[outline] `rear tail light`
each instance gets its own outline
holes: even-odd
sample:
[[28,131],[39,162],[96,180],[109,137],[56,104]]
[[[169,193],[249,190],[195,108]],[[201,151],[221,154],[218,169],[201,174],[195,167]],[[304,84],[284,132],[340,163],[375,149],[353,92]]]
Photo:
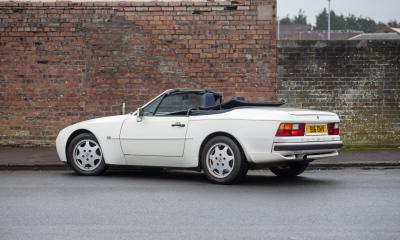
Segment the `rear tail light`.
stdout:
[[340,131],[339,130],[339,123],[329,123],[328,126],[328,134],[331,135],[339,135]]
[[303,123],[281,123],[278,130],[276,134],[276,136],[286,137],[287,136],[304,136],[305,126],[305,124]]

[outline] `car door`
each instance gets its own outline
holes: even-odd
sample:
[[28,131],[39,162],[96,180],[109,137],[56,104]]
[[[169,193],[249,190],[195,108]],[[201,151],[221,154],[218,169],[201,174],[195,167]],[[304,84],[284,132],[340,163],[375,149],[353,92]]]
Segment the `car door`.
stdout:
[[120,135],[121,146],[125,155],[136,156],[148,156],[171,157],[183,157],[186,133],[188,126],[188,119],[187,110],[192,107],[193,97],[190,97],[189,94],[172,94],[174,95],[165,96],[160,99],[155,100],[155,102],[144,109],[144,116],[141,121],[137,121],[137,117],[133,115],[125,121],[122,127]]

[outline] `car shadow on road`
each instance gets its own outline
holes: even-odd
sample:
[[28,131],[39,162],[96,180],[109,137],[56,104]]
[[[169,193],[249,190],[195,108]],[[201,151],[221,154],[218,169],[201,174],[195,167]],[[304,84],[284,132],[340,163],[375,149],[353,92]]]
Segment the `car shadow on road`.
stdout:
[[325,179],[313,177],[308,177],[306,172],[304,175],[291,178],[282,178],[274,176],[262,175],[250,175],[245,178],[242,185],[253,186],[267,186],[272,187],[276,186],[278,187],[282,187],[289,186],[287,187],[302,186],[327,186],[334,185],[338,184],[338,181],[329,179]]
[[[170,182],[196,182],[202,184],[212,184],[202,173],[194,171],[180,170],[165,170],[161,172],[146,171],[135,169],[130,169],[116,170],[112,169],[111,171],[107,171],[104,175],[98,177],[105,179],[134,179],[144,181],[148,180],[153,182],[158,181],[165,183]],[[266,171],[261,173],[259,172],[255,175],[251,171],[239,185],[254,186],[284,187],[288,186],[292,187],[297,186],[327,186],[339,184],[339,180],[335,179],[335,180],[323,178],[316,176],[309,176],[307,171],[301,176],[290,178],[280,178],[270,174]],[[68,175],[72,176],[76,176],[74,172],[69,172]]]

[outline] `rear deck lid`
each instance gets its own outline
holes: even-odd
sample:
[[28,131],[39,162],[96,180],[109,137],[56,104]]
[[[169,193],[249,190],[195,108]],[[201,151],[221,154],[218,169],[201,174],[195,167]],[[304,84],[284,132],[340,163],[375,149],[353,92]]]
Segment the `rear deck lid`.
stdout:
[[282,108],[280,109],[287,112],[291,115],[298,116],[316,116],[314,115],[323,116],[336,116],[336,114],[331,112],[320,111],[316,110],[299,109],[291,108]]

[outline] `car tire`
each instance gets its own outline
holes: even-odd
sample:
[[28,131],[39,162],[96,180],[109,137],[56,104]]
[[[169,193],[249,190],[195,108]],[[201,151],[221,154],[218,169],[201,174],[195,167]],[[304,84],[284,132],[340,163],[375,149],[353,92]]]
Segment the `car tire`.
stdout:
[[218,136],[211,139],[206,143],[202,149],[201,156],[201,165],[205,175],[211,182],[219,184],[230,184],[237,183],[244,178],[247,173],[248,169],[248,165],[245,159],[239,146],[235,141],[228,137],[224,136]]
[[305,171],[309,164],[310,163],[288,163],[275,167],[271,167],[270,169],[276,176],[286,178],[294,177],[299,175]]
[[77,173],[81,175],[93,176],[102,174],[106,170],[106,166],[103,154],[100,145],[94,135],[88,133],[84,133],[78,135],[74,137],[68,146],[67,151],[67,158],[69,166]]

